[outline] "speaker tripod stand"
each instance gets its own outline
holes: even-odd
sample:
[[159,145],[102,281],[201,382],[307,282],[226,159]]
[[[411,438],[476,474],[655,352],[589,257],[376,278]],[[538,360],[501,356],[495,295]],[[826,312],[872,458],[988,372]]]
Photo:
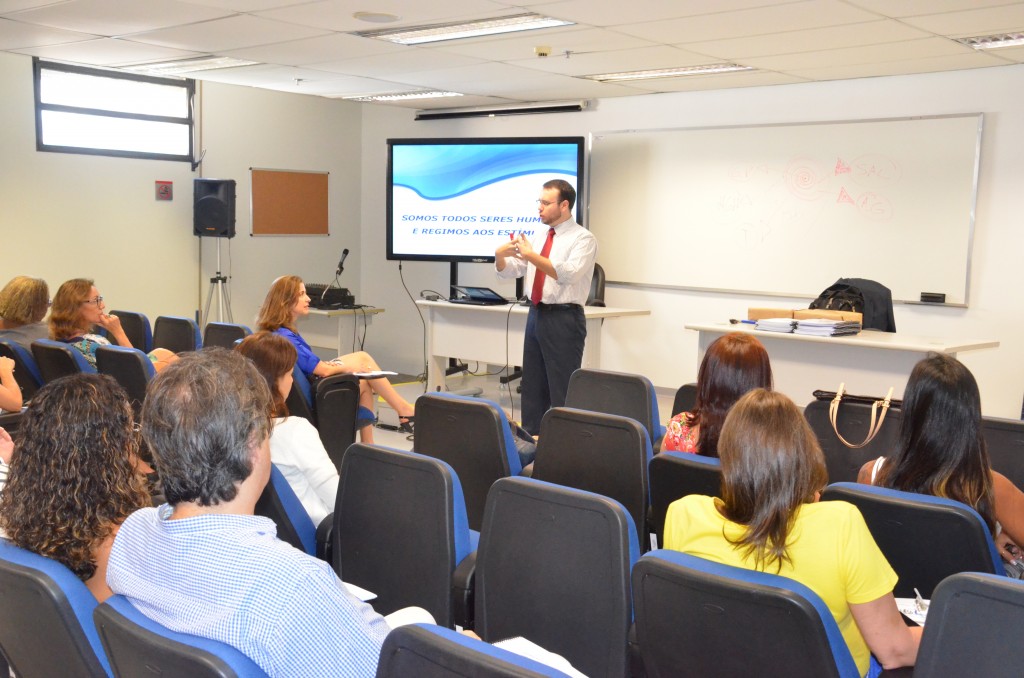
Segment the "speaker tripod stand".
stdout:
[[224,322],[225,313],[229,323],[233,323],[230,298],[229,279],[221,273],[221,239],[217,238],[217,263],[215,276],[210,278],[210,285],[202,320],[203,328],[207,325],[214,295],[216,292],[218,309],[217,322]]

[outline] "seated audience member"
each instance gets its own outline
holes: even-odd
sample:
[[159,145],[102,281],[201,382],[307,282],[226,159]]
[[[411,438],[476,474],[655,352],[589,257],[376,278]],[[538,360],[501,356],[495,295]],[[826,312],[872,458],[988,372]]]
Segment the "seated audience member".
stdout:
[[25,276],[17,276],[7,283],[0,293],[0,339],[16,342],[29,351],[32,341],[48,338],[47,324],[42,321],[50,305],[48,285],[44,280]]
[[15,364],[13,359],[5,357],[0,357],[0,410],[13,411],[19,411],[23,403],[21,390],[14,376]]
[[[367,352],[358,352],[340,356],[330,361],[321,361],[297,331],[296,324],[298,319],[309,314],[310,300],[302,280],[297,276],[281,276],[274,281],[259,312],[257,324],[259,330],[277,333],[289,340],[295,347],[298,353],[298,367],[309,377],[324,377],[336,374],[346,374],[379,371],[380,367]],[[374,393],[379,395],[398,413],[402,431],[412,433],[414,407],[400,395],[386,377],[361,380],[361,385],[366,401],[361,403],[372,412]],[[372,427],[368,426],[361,430],[361,441],[372,444]]]
[[[13,453],[14,443],[9,433],[2,427],[0,427],[0,494],[2,494],[3,489],[6,484],[9,470],[9,466]],[[4,531],[0,528],[0,537]]]
[[729,410],[742,395],[756,388],[772,388],[772,372],[768,354],[759,340],[749,334],[734,333],[721,336],[710,345],[699,368],[696,401],[693,411],[676,414],[668,424],[661,451],[667,450],[700,454],[704,456],[717,457],[718,441],[722,425]]
[[57,379],[40,389],[22,418],[7,483],[0,498],[0,526],[15,545],[63,563],[83,581],[100,602],[111,595],[105,576],[111,545],[124,519],[135,510],[150,504],[143,478],[136,467],[139,438],[134,425],[132,409],[123,389],[109,375],[81,374]]
[[914,665],[922,628],[908,628],[900,616],[892,593],[897,577],[873,539],[859,511],[850,503],[837,501],[817,502],[828,478],[820,445],[796,406],[786,396],[759,388],[742,397],[725,418],[718,449],[723,470],[722,499],[692,494],[671,504],[666,517],[665,547],[729,565],[779,574],[804,584],[821,597],[833,615],[862,676],[868,674],[871,654],[886,668]]
[[232,645],[260,665],[270,676],[373,676],[388,627],[384,619],[348,593],[329,565],[278,540],[274,522],[252,514],[270,475],[271,391],[251,361],[234,352],[212,348],[184,355],[152,380],[142,412],[142,432],[156,459],[168,504],[135,512],[123,524],[111,552],[107,580],[114,592],[125,595],[144,615],[173,630],[209,638]]
[[286,338],[273,333],[259,332],[245,338],[235,350],[251,359],[271,390],[273,425],[270,440],[271,461],[279,468],[314,523],[318,525],[334,509],[339,481],[339,475],[325,448],[315,427],[304,417],[290,416],[285,402],[293,382],[292,372],[297,356],[295,348]]
[[[105,329],[118,346],[132,347],[117,316],[106,314],[104,300],[91,280],[78,278],[67,281],[61,285],[54,297],[49,323],[50,338],[69,344],[80,352],[91,365],[96,366],[96,349],[102,345],[111,345],[111,340],[91,332],[96,325]],[[148,354],[157,372],[176,359],[175,354],[167,349],[155,348]]]
[[995,537],[1002,555],[1010,561],[1013,557],[1006,547],[1008,542],[1024,546],[1024,494],[1006,477],[991,469],[981,426],[981,413],[979,388],[971,372],[955,358],[941,354],[933,354],[915,364],[905,390],[897,448],[891,455],[866,463],[860,470],[858,482],[952,499],[972,507],[983,517]]

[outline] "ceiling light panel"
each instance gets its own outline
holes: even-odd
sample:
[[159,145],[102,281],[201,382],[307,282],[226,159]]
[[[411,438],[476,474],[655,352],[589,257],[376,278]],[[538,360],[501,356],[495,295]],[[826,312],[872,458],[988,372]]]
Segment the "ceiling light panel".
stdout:
[[465,38],[477,37],[571,25],[571,22],[531,13],[466,22],[437,24],[413,27],[359,32],[358,36],[383,40],[406,45],[414,45]]

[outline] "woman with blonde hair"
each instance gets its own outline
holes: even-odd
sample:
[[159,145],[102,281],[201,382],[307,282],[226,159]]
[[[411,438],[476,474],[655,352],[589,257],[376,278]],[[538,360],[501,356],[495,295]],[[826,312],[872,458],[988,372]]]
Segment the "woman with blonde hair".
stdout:
[[6,485],[0,497],[0,526],[13,544],[63,563],[81,579],[100,602],[112,595],[106,581],[107,559],[119,526],[136,509],[151,505],[145,482],[137,468],[139,436],[135,429],[132,408],[122,388],[108,375],[80,374],[56,379],[38,391],[22,419]]
[[[335,374],[347,374],[373,372],[381,370],[376,361],[366,352],[358,352],[340,356],[330,361],[321,361],[296,329],[296,320],[309,314],[310,300],[301,277],[287,274],[275,280],[270,289],[260,310],[257,322],[258,329],[279,334],[292,343],[298,353],[297,366],[309,377],[325,377]],[[412,434],[414,407],[400,395],[386,377],[361,380],[361,389],[370,395],[369,407],[372,411],[372,392],[380,395],[398,414],[402,430]],[[372,442],[363,437],[363,442]]]
[[785,395],[757,388],[743,396],[727,414],[718,446],[723,475],[721,499],[699,495],[686,496],[670,505],[666,518],[665,547],[728,565],[779,574],[804,584],[825,601],[862,675],[877,671],[873,657],[886,669],[915,664],[922,628],[907,628],[899,614],[892,591],[898,578],[873,539],[860,512],[850,503],[838,501],[817,502],[828,478],[820,446],[798,408]]
[[48,329],[46,323],[42,322],[50,305],[48,286],[44,280],[27,276],[17,276],[8,282],[0,292],[0,339],[16,342],[28,350],[32,342],[38,339],[48,338]]
[[[103,327],[118,346],[133,347],[123,329],[119,317],[105,313],[104,299],[91,279],[75,278],[62,284],[54,297],[49,322],[50,338],[70,345],[79,351],[91,365],[96,366],[96,351],[99,346],[112,344],[110,340],[91,331],[96,326]],[[173,352],[162,348],[155,348],[147,354],[158,372],[178,358]]]

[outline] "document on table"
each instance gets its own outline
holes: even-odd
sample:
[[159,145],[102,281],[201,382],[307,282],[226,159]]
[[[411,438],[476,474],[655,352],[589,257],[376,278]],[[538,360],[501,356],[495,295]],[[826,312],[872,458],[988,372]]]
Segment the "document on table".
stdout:
[[354,376],[364,379],[371,379],[389,376],[396,376],[398,372],[383,370],[377,370],[379,371],[361,372],[353,373]]

